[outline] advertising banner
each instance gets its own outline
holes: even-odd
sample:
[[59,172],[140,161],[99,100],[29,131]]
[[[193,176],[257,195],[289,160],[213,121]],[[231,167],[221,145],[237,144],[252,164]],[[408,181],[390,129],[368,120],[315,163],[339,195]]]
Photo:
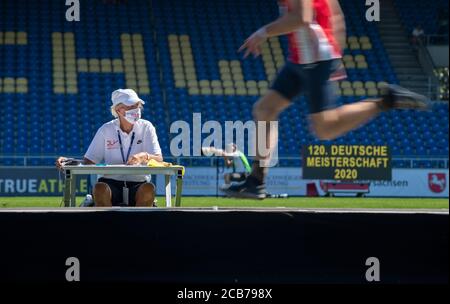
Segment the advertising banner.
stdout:
[[[57,168],[51,167],[0,167],[0,196],[62,196],[64,187],[64,178],[63,174],[58,172]],[[87,176],[77,176],[77,182],[76,187],[77,191],[77,195],[85,195],[88,191],[88,183]]]
[[[368,181],[369,185],[369,192],[365,196],[380,197],[449,197],[448,180],[450,171],[441,169],[392,169],[392,181]],[[319,195],[324,195],[323,186],[319,180],[310,180],[302,179],[302,168],[271,168],[267,180],[267,191],[271,194],[287,194],[290,196],[306,196],[308,184],[314,184]],[[207,196],[222,195],[217,188],[224,184],[223,176],[222,172],[210,167],[200,167],[196,168],[187,168],[184,180],[183,195],[196,196]],[[164,195],[164,176],[157,176],[157,195]],[[174,181],[173,179],[172,186],[172,193],[175,193]],[[351,192],[347,195],[353,195]],[[217,183],[217,176],[219,180]]]
[[[196,196],[209,196],[222,195],[218,188],[224,185],[223,170],[217,170],[216,168],[206,167],[198,167],[196,168],[187,168],[183,183],[183,195]],[[267,179],[267,191],[272,194],[286,194],[294,196],[305,195],[305,182],[301,180],[301,168],[272,168]],[[157,176],[157,195],[164,195],[165,191],[165,183],[164,176]],[[172,182],[172,193],[175,193],[175,180],[173,177]]]
[[369,196],[402,197],[449,197],[448,181],[449,171],[440,169],[397,169],[393,171],[393,176],[392,181],[376,181],[371,183]]
[[[449,176],[449,171],[445,169],[392,169],[392,181],[370,181],[369,192],[365,196],[382,197],[434,197],[449,198],[449,192],[448,180]],[[0,167],[0,196],[62,196],[64,185],[64,178],[54,167]],[[302,179],[302,169],[293,167],[287,168],[272,168],[267,179],[267,189],[270,194],[286,194],[290,196],[306,196],[308,186],[315,185],[319,195],[324,195],[323,183],[318,180],[308,180]],[[222,195],[218,188],[224,184],[223,175],[223,170],[210,167],[186,168],[183,184],[183,195],[192,196],[209,196]],[[76,185],[77,195],[84,195],[89,191],[88,176],[78,176]],[[164,176],[153,176],[153,181],[156,185],[158,195],[165,195],[165,181]],[[172,194],[175,194],[175,178],[172,178]]]

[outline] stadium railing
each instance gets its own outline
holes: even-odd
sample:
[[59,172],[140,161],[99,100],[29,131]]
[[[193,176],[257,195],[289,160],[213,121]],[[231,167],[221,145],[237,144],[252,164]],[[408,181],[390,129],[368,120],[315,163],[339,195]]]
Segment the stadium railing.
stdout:
[[428,76],[428,97],[433,100],[441,100],[441,94],[439,94],[440,90],[440,83],[438,78],[435,74],[436,67],[434,63],[430,53],[425,42],[420,39],[418,41],[417,57],[422,67],[425,71]]
[[[449,169],[449,160],[448,156],[401,156],[403,157],[394,156],[392,159],[392,168],[403,169],[423,168],[436,169]],[[52,167],[57,157],[58,156],[27,155],[0,155],[0,167],[35,167]],[[165,161],[182,165],[186,167],[223,167],[223,158],[207,157],[165,157]],[[284,156],[286,157],[279,157],[279,161],[276,167],[302,167],[302,158],[297,156],[290,157]],[[7,159],[10,163],[13,159],[13,165],[5,165]],[[83,158],[79,155],[74,155],[75,158]]]
[[425,38],[425,43],[427,46],[430,45],[448,45],[449,43],[449,36],[447,35],[426,35]]

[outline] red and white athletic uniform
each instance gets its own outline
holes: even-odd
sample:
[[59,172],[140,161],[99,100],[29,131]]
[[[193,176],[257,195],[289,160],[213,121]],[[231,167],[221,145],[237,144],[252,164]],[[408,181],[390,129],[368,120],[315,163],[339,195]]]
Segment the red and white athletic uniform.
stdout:
[[[309,64],[321,61],[325,61],[342,58],[342,51],[339,46],[336,39],[333,34],[332,21],[331,23],[332,14],[331,9],[327,0],[312,0],[314,14],[313,21],[310,25],[301,27],[296,31],[288,34],[289,54],[289,61],[296,64]],[[288,0],[283,0],[279,2],[281,12],[290,10],[291,8]]]

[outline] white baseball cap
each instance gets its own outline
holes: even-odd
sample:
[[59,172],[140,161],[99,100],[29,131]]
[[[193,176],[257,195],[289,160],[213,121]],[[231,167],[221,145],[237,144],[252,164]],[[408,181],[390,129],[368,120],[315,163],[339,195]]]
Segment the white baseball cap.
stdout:
[[112,93],[112,97],[111,98],[112,102],[112,106],[115,106],[121,103],[128,106],[132,106],[138,102],[142,102],[140,103],[145,104],[145,102],[141,99],[139,97],[135,91],[131,89],[118,89]]

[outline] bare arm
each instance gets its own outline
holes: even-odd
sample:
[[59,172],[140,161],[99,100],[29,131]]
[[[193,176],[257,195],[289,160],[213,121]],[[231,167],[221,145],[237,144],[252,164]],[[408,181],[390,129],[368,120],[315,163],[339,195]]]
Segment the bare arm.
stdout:
[[154,154],[151,154],[147,152],[142,152],[134,155],[128,160],[127,165],[132,165],[147,164],[147,162],[153,159],[159,162],[162,162],[163,160],[163,156],[159,154],[158,155]]
[[233,159],[226,156],[224,157],[225,159],[225,164],[227,168],[231,167],[233,164]]
[[313,18],[313,13],[312,0],[289,0],[290,10],[282,16],[270,24],[264,26],[250,36],[239,49],[238,52],[245,50],[244,59],[250,54],[252,54],[256,57],[261,54],[260,46],[265,42],[267,38],[282,35],[296,31],[299,28],[312,22]]
[[83,159],[83,164],[86,165],[92,165],[96,163],[94,162],[89,159],[85,157]]
[[265,26],[264,27],[266,31],[267,37],[279,36],[290,33],[298,29],[299,27],[307,25],[311,23],[313,19],[313,15],[312,0],[289,0],[292,9],[288,12],[275,21]]
[[336,0],[328,0],[329,6],[331,10],[332,15],[331,20],[333,26],[334,32],[334,37],[336,37],[337,41],[338,42],[342,52],[344,51],[346,42],[346,28],[345,17],[338,1]]
[[[67,157],[63,157],[61,156],[56,160],[55,164],[58,169],[61,170],[63,166],[63,161],[64,163],[67,159]],[[96,163],[90,160],[85,157],[84,158],[82,163],[86,165],[94,164]]]
[[159,154],[158,155],[154,154],[148,154],[147,161],[151,160],[152,159],[157,160],[155,161],[162,162],[163,160],[163,156]]

